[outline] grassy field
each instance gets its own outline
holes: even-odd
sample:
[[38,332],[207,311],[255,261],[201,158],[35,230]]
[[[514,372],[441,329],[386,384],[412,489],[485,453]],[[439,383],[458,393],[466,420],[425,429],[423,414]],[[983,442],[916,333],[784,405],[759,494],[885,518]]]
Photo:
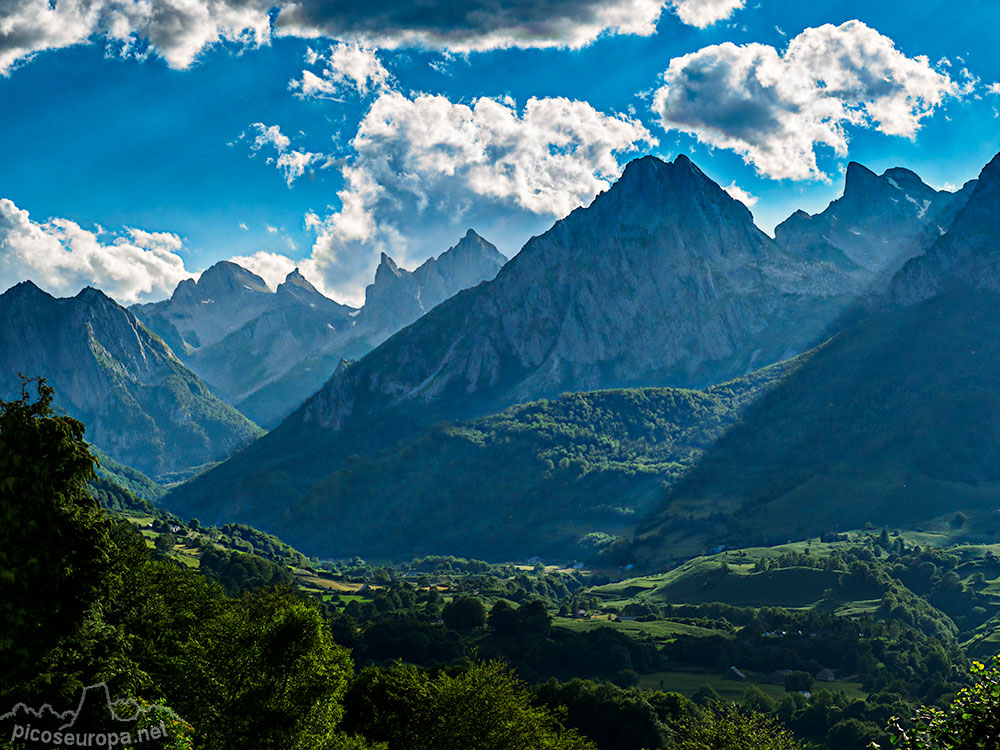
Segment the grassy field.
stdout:
[[[672,691],[690,697],[703,685],[711,685],[725,700],[740,701],[749,685],[755,685],[768,695],[778,701],[782,700],[787,694],[783,686],[774,684],[749,680],[743,681],[732,680],[715,673],[692,671],[667,671],[640,676],[640,687],[646,689]],[[814,692],[824,689],[834,692],[842,691],[849,697],[864,699],[867,695],[858,682],[839,680],[831,683],[817,682],[813,688]]]
[[601,598],[605,607],[621,607],[630,602],[679,605],[721,602],[736,606],[776,606],[791,609],[809,609],[819,607],[836,610],[845,614],[868,611],[877,606],[883,592],[875,586],[844,592],[838,591],[837,598],[825,599],[826,591],[837,587],[838,572],[808,567],[793,567],[754,572],[751,564],[734,564],[717,558],[702,558],[662,576],[635,579],[593,589],[591,593]]
[[306,574],[301,574],[296,573],[296,578],[302,583],[308,587],[322,589],[339,592],[355,592],[362,588],[363,583],[356,583],[336,581],[327,578]]
[[661,620],[652,622],[624,621],[616,622],[605,617],[598,616],[587,620],[581,620],[558,617],[553,618],[553,627],[561,627],[574,632],[584,632],[603,627],[608,627],[638,638],[651,638],[655,640],[670,640],[679,635],[705,636],[725,634],[724,631],[714,630],[682,623]]
[[[364,584],[359,582],[337,581],[318,575],[316,571],[287,565],[288,570],[293,576],[304,591],[325,601],[338,600],[342,606],[352,601],[370,601],[371,597],[358,593]],[[204,548],[227,549],[221,545],[213,543],[207,535],[185,529],[183,533],[193,536],[178,537],[169,555],[188,567],[198,568]],[[155,541],[162,534],[148,527],[153,517],[132,513],[121,514],[135,525],[150,548],[155,547]],[[195,546],[194,539],[199,540],[204,547]],[[378,585],[369,587],[376,590]]]

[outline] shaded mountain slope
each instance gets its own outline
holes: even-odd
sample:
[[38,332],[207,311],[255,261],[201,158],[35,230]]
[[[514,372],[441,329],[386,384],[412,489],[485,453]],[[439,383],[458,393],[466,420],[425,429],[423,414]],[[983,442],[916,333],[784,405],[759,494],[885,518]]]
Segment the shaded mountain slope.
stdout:
[[415,555],[438,553],[505,559],[535,556],[585,557],[614,535],[631,532],[634,521],[662,497],[664,487],[677,481],[703,451],[736,421],[746,406],[801,364],[800,358],[703,391],[663,388],[615,390],[565,394],[557,399],[514,406],[498,414],[459,424],[442,423],[381,458],[349,458],[346,467],[323,480],[300,502],[264,522],[313,554],[407,559]]
[[20,394],[19,372],[29,376],[43,376],[55,390],[56,405],[88,425],[88,438],[113,459],[153,476],[222,459],[263,433],[243,415],[211,394],[205,384],[179,362],[161,340],[142,326],[132,314],[99,291],[88,287],[72,298],[55,299],[30,282],[22,282],[0,296],[0,318],[5,322],[0,333],[0,393],[7,400]]
[[1000,291],[1000,153],[982,171],[968,201],[957,214],[948,232],[939,238],[925,254],[908,262],[892,281],[888,293],[894,301],[906,304],[925,299],[944,290],[967,287]]
[[865,525],[910,526],[961,509],[995,507],[1000,491],[1000,400],[995,385],[1000,375],[1000,295],[969,291],[941,296],[871,318],[840,334],[749,410],[743,421],[709,451],[685,480],[673,488],[659,510],[639,524],[638,539],[624,556],[649,563],[673,557],[673,549],[691,534],[691,518],[714,518],[714,524],[700,530],[703,545],[776,542]]
[[711,532],[720,544],[751,538],[759,541],[799,538],[827,529],[850,528],[865,524],[910,525],[961,509],[995,509],[1000,490],[1000,343],[1000,254],[1000,160],[998,156],[984,168],[965,206],[958,213],[947,232],[923,255],[908,262],[889,285],[890,299],[914,304],[891,307],[844,331],[819,350],[812,359],[753,407],[741,424],[715,446],[655,514],[640,525],[638,541],[624,553],[650,561],[666,555],[684,533],[683,513],[726,514]]
[[614,187],[528,243],[494,280],[450,298],[353,365],[340,367],[324,387],[264,440],[172,493],[168,501],[203,518],[234,511],[249,519],[269,517],[292,505],[326,475],[342,468],[348,455],[373,455],[441,420],[466,419],[494,412],[518,402],[572,390],[661,385],[702,387],[798,353],[826,337],[830,325],[858,293],[857,283],[829,262],[797,259],[756,228],[749,212],[683,156],[668,164],[649,156],[630,163]]

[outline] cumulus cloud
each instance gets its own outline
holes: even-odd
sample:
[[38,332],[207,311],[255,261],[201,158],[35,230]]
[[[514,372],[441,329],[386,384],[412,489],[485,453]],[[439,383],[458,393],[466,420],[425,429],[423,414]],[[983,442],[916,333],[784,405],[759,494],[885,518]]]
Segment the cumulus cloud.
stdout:
[[[472,0],[462,3],[429,0],[415,14],[412,2],[397,0],[375,3],[365,0],[127,0],[4,0],[0,7],[0,74],[7,75],[14,66],[41,51],[60,48],[101,38],[121,55],[145,55],[150,49],[162,56],[171,67],[181,69],[190,66],[204,49],[222,40],[248,45],[269,44],[272,35],[349,40],[376,47],[422,46],[463,52],[511,47],[582,47],[604,34],[652,34],[665,7],[675,12],[682,22],[701,27],[726,18],[746,0],[543,0],[527,3],[516,0]],[[272,28],[272,11],[278,12]]]
[[731,197],[747,206],[747,208],[751,208],[758,202],[758,198],[736,184],[734,180],[728,185],[723,188]]
[[987,87],[987,93],[995,95],[1000,95],[1000,82],[992,82]]
[[683,23],[700,28],[704,28],[717,22],[729,18],[736,10],[744,8],[745,0],[673,0],[673,10]]
[[124,304],[164,297],[169,294],[180,280],[191,277],[180,254],[183,242],[176,234],[130,229],[118,234],[109,234],[101,230],[90,231],[67,219],[54,218],[42,223],[32,220],[28,212],[19,208],[9,199],[0,199],[0,286],[4,289],[28,278],[54,295],[71,295],[88,285],[98,287]]
[[444,250],[472,225],[489,238],[492,229],[503,233],[506,240],[519,243],[546,224],[590,200],[620,174],[619,156],[656,141],[641,123],[623,116],[602,114],[587,103],[560,98],[530,99],[520,110],[511,99],[480,98],[468,104],[452,102],[444,96],[420,95],[412,98],[387,90],[374,101],[352,141],[355,156],[343,167],[344,187],[338,194],[342,206],[324,216],[309,214],[306,225],[318,235],[312,252],[316,276],[321,276],[327,290],[344,302],[360,302],[364,285],[369,282],[382,250],[404,264],[415,263]]
[[205,47],[221,40],[235,41],[247,45],[267,44],[272,36],[269,3],[258,0],[106,0],[6,0],[0,7],[0,74],[8,74],[15,65],[41,51],[66,47],[100,37],[112,45],[115,51],[125,56],[140,54],[148,47],[155,49],[172,68],[187,68]]
[[328,157],[323,154],[302,150],[290,150],[290,139],[282,133],[278,125],[268,125],[258,122],[250,126],[258,132],[250,146],[253,153],[257,153],[266,148],[273,148],[277,155],[267,157],[267,164],[274,164],[276,168],[284,174],[287,186],[291,188],[295,181],[304,174],[309,167],[316,164],[326,164]]
[[848,127],[872,128],[886,134],[913,138],[927,117],[948,98],[962,93],[947,74],[934,69],[925,56],[909,57],[897,50],[892,40],[857,20],[807,29],[792,39],[784,53],[762,43],[739,46],[729,43],[711,46],[672,60],[663,76],[663,84],[654,94],[654,107],[665,129],[690,133],[706,144],[735,151],[762,174],[774,178],[829,179],[817,166],[816,147],[827,146],[840,156],[847,155]]
[[421,5],[419,14],[413,12],[412,3],[402,1],[371,3],[366,0],[346,0],[337,3],[303,2],[286,4],[277,19],[276,33],[283,35],[356,39],[375,47],[425,46],[463,52],[515,47],[582,47],[606,33],[619,34],[651,35],[665,7],[675,12],[682,22],[701,27],[729,17],[736,9],[743,7],[745,0],[545,0],[527,3],[510,0],[473,0],[463,3],[430,2]]
[[282,254],[265,251],[260,251],[251,255],[243,256],[234,256],[229,260],[255,273],[262,278],[273,291],[286,277],[299,263]]
[[378,91],[387,87],[390,80],[389,72],[382,64],[374,49],[362,45],[357,42],[342,42],[332,45],[327,55],[320,55],[310,48],[306,55],[306,64],[315,65],[322,60],[326,65],[319,76],[308,70],[302,71],[302,78],[290,82],[289,86],[298,96],[320,98],[335,98],[347,87],[353,88],[359,95],[365,96],[371,91]]

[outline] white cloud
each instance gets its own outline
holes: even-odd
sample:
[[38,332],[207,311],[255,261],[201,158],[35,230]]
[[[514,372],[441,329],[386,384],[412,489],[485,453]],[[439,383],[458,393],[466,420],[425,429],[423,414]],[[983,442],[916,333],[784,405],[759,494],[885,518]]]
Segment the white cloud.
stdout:
[[[958,85],[958,95],[963,97],[975,94],[981,83],[981,78],[973,74],[964,66],[960,71],[959,76],[961,81]],[[975,98],[982,98],[977,93]]]
[[124,304],[163,297],[169,294],[180,280],[192,277],[180,255],[183,241],[175,234],[128,229],[118,234],[110,234],[102,230],[90,231],[67,219],[54,218],[42,223],[31,220],[28,212],[19,208],[9,199],[0,199],[0,286],[4,289],[28,278],[54,295],[71,295],[88,285],[98,287]]
[[259,132],[251,144],[251,150],[256,153],[268,147],[272,147],[277,153],[277,157],[267,157],[267,163],[273,164],[284,173],[287,186],[291,188],[295,181],[305,173],[306,169],[315,164],[325,163],[329,160],[325,155],[303,150],[289,150],[291,140],[282,133],[279,127],[275,125],[268,126],[259,122],[250,126]]
[[387,90],[374,101],[351,144],[356,154],[343,168],[344,188],[338,193],[340,208],[324,215],[308,214],[305,224],[318,235],[312,251],[312,278],[317,278],[324,289],[342,302],[359,303],[383,250],[404,265],[413,265],[444,250],[472,226],[489,238],[516,246],[553,220],[588,202],[620,175],[619,156],[635,151],[641,144],[655,144],[655,140],[640,123],[627,117],[602,114],[587,103],[560,98],[531,99],[519,110],[511,99],[480,98],[468,104],[454,103],[443,96],[421,95],[412,98]]
[[290,188],[294,181],[303,175],[308,167],[319,162],[327,160],[325,156],[318,153],[301,151],[292,151],[280,154],[275,162],[278,169],[284,172],[286,183]]
[[683,23],[700,28],[704,28],[717,22],[729,18],[736,10],[744,8],[745,0],[673,0],[672,4],[674,11]]
[[995,95],[1000,95],[1000,82],[990,83],[987,87],[987,93]]
[[426,3],[416,14],[410,1],[392,0],[376,3],[360,0],[154,0],[5,0],[0,11],[0,76],[37,53],[103,38],[115,53],[128,57],[146,54],[148,48],[162,56],[172,68],[188,68],[205,49],[223,40],[254,46],[270,43],[272,33],[271,10],[279,12],[272,31],[280,36],[349,40],[376,47],[420,46],[461,52],[512,47],[582,47],[604,34],[652,35],[664,8],[672,9],[683,22],[700,27],[725,18],[744,4],[744,0],[541,0],[529,3],[512,0],[471,0],[465,3]]
[[272,146],[280,153],[286,150],[290,144],[290,139],[281,132],[279,126],[275,125],[268,126],[259,122],[252,125],[258,132],[251,147],[255,152],[269,145]]
[[234,256],[229,260],[255,273],[263,279],[271,289],[275,289],[299,263],[281,254],[264,251],[260,251],[252,255],[246,256]]
[[747,208],[751,208],[758,202],[758,198],[736,184],[734,180],[728,185],[723,188],[731,197],[747,206]]
[[693,134],[704,143],[739,153],[762,174],[773,178],[828,179],[817,165],[816,147],[826,146],[842,157],[847,151],[847,126],[873,128],[885,134],[914,138],[922,123],[948,97],[961,95],[958,86],[944,73],[936,71],[924,56],[908,57],[896,49],[893,41],[857,20],[807,29],[791,40],[785,53],[763,44],[736,45],[729,43],[711,46],[672,60],[663,75],[664,85],[654,93],[654,107],[664,128]]
[[290,81],[290,88],[300,96],[320,98],[335,98],[346,87],[352,87],[360,96],[366,96],[371,91],[378,91],[386,88],[390,80],[390,75],[379,59],[374,49],[363,46],[357,42],[341,42],[332,46],[326,56],[319,55],[311,49],[307,50],[306,59],[307,64],[314,65],[321,61],[327,63],[319,76],[308,70],[302,71],[302,79]]
[[115,52],[124,56],[136,55],[146,42],[162,56],[172,68],[187,68],[204,48],[222,39],[254,46],[270,42],[271,28],[268,3],[261,0],[60,0],[6,0],[0,13],[0,74],[8,74],[14,66],[41,51],[66,47],[100,37],[113,46]]

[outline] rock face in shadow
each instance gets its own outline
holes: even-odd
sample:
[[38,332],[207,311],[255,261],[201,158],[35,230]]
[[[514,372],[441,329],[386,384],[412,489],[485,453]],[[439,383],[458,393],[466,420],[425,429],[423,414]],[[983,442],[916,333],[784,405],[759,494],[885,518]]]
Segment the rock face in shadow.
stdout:
[[883,289],[891,277],[906,261],[923,253],[950,225],[956,214],[965,204],[975,185],[974,180],[957,192],[938,191],[925,184],[914,172],[903,168],[891,168],[879,175],[852,161],[847,168],[844,193],[821,213],[811,215],[799,210],[775,228],[775,239],[781,246],[802,257],[825,259],[838,265],[864,285],[878,291]]
[[0,296],[0,318],[5,322],[0,332],[0,395],[7,400],[21,395],[18,373],[44,377],[54,389],[57,406],[87,424],[87,437],[112,458],[154,476],[222,459],[260,435],[262,431],[236,410],[213,396],[206,385],[177,359],[163,342],[140,324],[134,315],[97,290],[88,287],[72,298],[53,298],[29,281],[19,284]]
[[950,289],[965,287],[995,291],[1000,290],[1000,153],[983,169],[965,205],[956,215],[947,233],[938,238],[925,254],[909,261],[894,277],[889,287],[889,295],[892,300],[904,304],[912,304]]

